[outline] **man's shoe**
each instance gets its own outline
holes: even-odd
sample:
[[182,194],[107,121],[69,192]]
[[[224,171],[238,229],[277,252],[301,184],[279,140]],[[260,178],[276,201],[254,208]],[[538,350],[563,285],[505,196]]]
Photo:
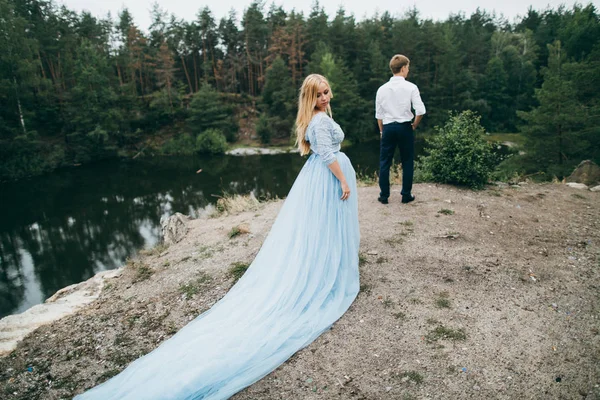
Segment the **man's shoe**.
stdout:
[[388,199],[386,198],[380,197],[379,196],[377,200],[381,203],[384,204],[388,204]]
[[409,195],[411,196],[403,196],[401,202],[404,203],[409,203],[415,200],[416,197],[413,195]]

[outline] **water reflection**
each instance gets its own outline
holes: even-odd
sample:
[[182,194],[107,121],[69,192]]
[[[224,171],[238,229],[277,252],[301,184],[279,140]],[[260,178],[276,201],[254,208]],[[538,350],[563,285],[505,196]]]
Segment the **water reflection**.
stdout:
[[[154,158],[133,162],[106,162],[70,170],[59,171],[43,177],[0,186],[0,317],[22,311],[43,301],[61,288],[87,279],[100,271],[119,267],[126,259],[140,249],[154,246],[159,239],[161,217],[176,212],[197,216],[198,210],[217,200],[217,196],[224,193],[253,193],[258,197],[285,196],[304,161],[299,155],[277,155],[279,156]],[[195,174],[201,167],[203,173]]]

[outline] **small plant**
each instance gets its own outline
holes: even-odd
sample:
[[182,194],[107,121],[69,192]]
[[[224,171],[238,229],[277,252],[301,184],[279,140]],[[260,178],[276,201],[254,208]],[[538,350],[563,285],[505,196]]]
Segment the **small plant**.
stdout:
[[410,298],[409,301],[410,303],[415,305],[422,304],[424,303],[419,299],[417,298]]
[[363,253],[359,253],[359,267],[361,267],[367,263],[367,258]]
[[372,285],[368,284],[361,284],[360,286],[359,293],[361,293],[370,294],[372,289]]
[[449,297],[449,293],[447,292],[441,292],[435,302],[437,308],[449,308],[451,307],[451,303],[448,297]]
[[425,337],[428,342],[434,342],[441,339],[447,340],[458,341],[462,341],[466,339],[466,335],[463,329],[456,329],[448,328],[442,325],[440,325],[428,333]]
[[398,237],[393,237],[385,239],[384,240],[385,243],[393,247],[394,247],[397,245],[402,244],[404,240],[401,236],[396,236]]
[[137,268],[136,273],[135,282],[146,280],[150,278],[153,274],[154,272],[148,265],[141,263],[140,264]]
[[385,257],[381,257],[381,256],[377,258],[376,263],[378,264],[382,264],[387,262],[388,261]]
[[234,279],[234,284],[242,277],[250,265],[250,264],[242,262],[236,262],[231,264],[229,271],[229,275]]
[[384,308],[388,308],[392,306],[393,305],[393,301],[388,297],[386,296],[382,301]]
[[403,320],[406,318],[406,314],[403,312],[397,312],[392,314],[396,319]]
[[372,174],[368,174],[363,172],[357,166],[357,176],[356,178],[359,185],[360,186],[372,186],[377,184],[378,180],[378,176],[377,172],[373,172]]
[[407,227],[411,227],[415,224],[411,221],[407,220],[407,221],[400,222],[399,224],[404,226]]
[[228,235],[230,239],[243,234],[247,234],[250,233],[248,226],[244,225],[239,225],[232,228]]
[[179,288],[180,292],[185,295],[186,299],[189,299],[201,291],[199,290],[206,284],[212,282],[212,277],[207,273],[202,271],[197,278],[193,281],[187,284],[182,284]]
[[405,371],[398,377],[401,378],[408,378],[408,380],[414,382],[415,384],[419,384],[423,382],[424,378],[421,374],[415,371]]
[[454,213],[454,211],[449,209],[442,209],[438,211],[439,214],[448,215],[453,215]]
[[231,239],[241,234],[241,232],[238,227],[233,227],[229,233],[228,232],[228,237]]
[[435,303],[436,307],[439,308],[450,308],[451,306],[450,300],[445,298],[438,298]]

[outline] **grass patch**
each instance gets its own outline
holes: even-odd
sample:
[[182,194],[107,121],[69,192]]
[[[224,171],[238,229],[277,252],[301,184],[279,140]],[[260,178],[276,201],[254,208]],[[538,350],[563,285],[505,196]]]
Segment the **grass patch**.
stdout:
[[451,303],[449,299],[443,298],[437,298],[435,304],[437,308],[451,308]]
[[439,214],[448,215],[453,215],[454,213],[454,211],[449,209],[442,209],[438,211]]
[[368,284],[361,284],[359,289],[359,293],[361,293],[370,294],[372,290],[372,285]]
[[386,296],[382,301],[384,308],[388,308],[392,306],[393,306],[393,302],[390,298]]
[[249,233],[249,231],[248,227],[243,225],[239,225],[232,228],[228,234],[229,239],[231,239],[235,237],[240,235]]
[[404,226],[407,227],[411,227],[415,224],[411,221],[408,220],[406,221],[399,222],[399,224]]
[[219,197],[216,206],[216,213],[212,215],[214,218],[222,215],[237,214],[245,211],[256,210],[260,202],[251,192],[249,195],[243,195],[224,194],[221,196],[216,196]]
[[154,273],[154,271],[147,265],[143,263],[141,263],[137,266],[136,271],[136,275],[134,281],[135,282],[143,281],[149,279]]
[[228,232],[228,237],[231,239],[241,234],[241,232],[238,227],[233,227],[229,233]]
[[361,267],[367,263],[367,258],[363,253],[359,253],[359,257],[358,255],[359,261],[359,267]]
[[395,237],[384,239],[384,241],[385,243],[393,247],[395,247],[395,246],[403,243],[404,239],[400,236],[396,237]]
[[202,271],[197,278],[192,282],[186,284],[182,284],[179,288],[180,293],[185,295],[186,299],[190,299],[195,295],[199,293],[201,288],[206,284],[212,282],[212,277],[208,274]]
[[368,174],[361,171],[359,166],[357,166],[357,172],[356,176],[357,182],[359,186],[372,186],[377,184],[378,180],[378,176],[377,172],[373,172],[372,174]]
[[391,314],[397,319],[402,320],[406,319],[406,314],[403,312],[398,312]]
[[440,293],[439,293],[438,297],[435,302],[436,307],[439,308],[449,308],[451,307],[451,303],[449,299],[449,293],[445,291]]
[[234,279],[234,284],[242,277],[250,265],[249,263],[240,262],[236,262],[231,264],[229,271],[229,275]]
[[169,246],[163,242],[162,242],[150,249],[141,250],[140,253],[142,255],[146,255],[157,256],[161,254],[168,249]]
[[423,382],[424,378],[421,374],[415,371],[406,371],[397,377],[401,378],[399,379],[408,378],[407,380],[416,383],[414,384],[419,384]]
[[462,341],[466,339],[466,335],[463,329],[454,329],[446,327],[442,325],[438,325],[436,328],[429,332],[425,337],[428,342],[434,342],[441,339],[446,340],[458,341]]

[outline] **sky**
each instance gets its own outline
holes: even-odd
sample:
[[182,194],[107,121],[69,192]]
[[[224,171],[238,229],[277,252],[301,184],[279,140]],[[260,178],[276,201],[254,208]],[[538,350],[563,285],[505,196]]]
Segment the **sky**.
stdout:
[[[451,14],[463,12],[468,16],[479,7],[489,12],[493,11],[498,15],[502,14],[509,22],[513,22],[517,17],[525,14],[530,6],[539,11],[543,10],[549,7],[554,9],[563,4],[570,8],[577,1],[571,0],[466,0],[363,0],[334,0],[319,2],[331,19],[343,2],[347,14],[353,13],[357,20],[372,16],[377,12],[381,13],[387,11],[396,16],[402,16],[406,11],[414,6],[419,10],[422,19],[444,20]],[[105,17],[109,11],[115,20],[120,10],[126,7],[132,13],[136,25],[146,31],[150,24],[150,11],[152,4],[156,2],[170,14],[174,14],[179,18],[189,21],[195,19],[196,12],[206,6],[210,8],[217,22],[233,8],[240,18],[245,8],[250,4],[252,0],[221,0],[210,2],[182,0],[56,0],[57,4],[65,4],[69,9],[77,11],[87,10],[97,17]],[[304,12],[308,16],[313,0],[294,0],[276,1],[266,0],[266,10],[271,3],[283,6],[284,10],[289,11],[293,9]],[[599,10],[600,0],[580,0],[579,4],[587,4],[592,3]]]

